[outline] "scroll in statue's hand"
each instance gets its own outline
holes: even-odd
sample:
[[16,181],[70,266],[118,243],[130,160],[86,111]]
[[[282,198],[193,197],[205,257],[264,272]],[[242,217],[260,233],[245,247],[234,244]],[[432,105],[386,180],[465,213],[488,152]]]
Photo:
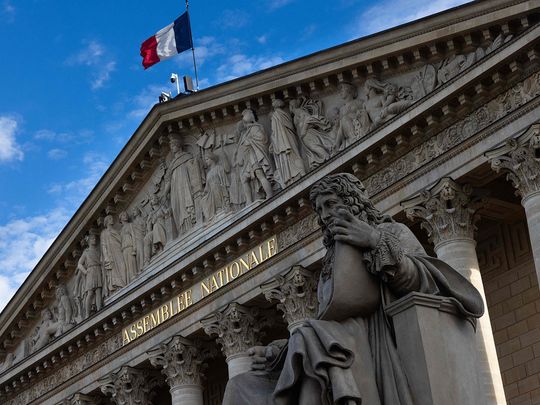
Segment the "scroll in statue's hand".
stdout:
[[360,248],[375,248],[381,236],[380,231],[353,215],[345,208],[339,208],[337,211],[338,216],[333,220],[329,227],[336,241],[340,241]]

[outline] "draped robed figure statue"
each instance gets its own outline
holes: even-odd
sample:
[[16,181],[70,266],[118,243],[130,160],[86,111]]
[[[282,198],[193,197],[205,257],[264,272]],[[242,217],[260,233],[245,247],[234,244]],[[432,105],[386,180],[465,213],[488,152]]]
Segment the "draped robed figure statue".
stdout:
[[325,177],[314,185],[310,193],[311,202],[319,217],[326,253],[318,286],[319,309],[317,319],[309,320],[292,331],[288,341],[278,341],[264,347],[255,347],[249,350],[253,362],[252,371],[232,377],[226,388],[223,404],[230,405],[266,404],[293,405],[417,405],[397,350],[391,323],[384,310],[386,305],[411,292],[419,292],[452,298],[464,317],[480,317],[484,310],[483,301],[478,291],[463,277],[447,264],[428,255],[409,228],[377,210],[369,199],[361,181],[351,174],[336,174]]

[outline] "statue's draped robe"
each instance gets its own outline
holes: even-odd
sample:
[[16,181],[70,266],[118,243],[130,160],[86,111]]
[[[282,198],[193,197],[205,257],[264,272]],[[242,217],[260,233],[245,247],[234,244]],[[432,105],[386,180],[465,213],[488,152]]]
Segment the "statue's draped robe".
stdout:
[[237,159],[240,164],[240,174],[242,178],[252,180],[256,179],[255,171],[261,169],[265,175],[270,175],[272,168],[268,148],[268,139],[262,126],[257,123],[248,123],[240,138]]
[[123,254],[122,253],[121,237],[117,231],[111,227],[112,228],[105,228],[101,233],[100,238],[102,253],[102,258],[104,265],[107,283],[107,288],[110,293],[126,285],[126,281],[127,277]]
[[[292,332],[286,349],[267,372],[254,371],[239,375],[228,382],[223,405],[273,404],[284,405],[325,405],[349,403],[372,405],[415,405],[407,381],[394,341],[390,323],[384,312],[383,304],[414,291],[451,297],[455,299],[464,316],[480,317],[483,312],[483,303],[480,295],[469,282],[444,262],[426,255],[421,245],[406,226],[396,223],[383,223],[378,226],[383,236],[376,250],[364,253],[367,269],[380,277],[383,294],[383,303],[376,312],[367,318],[355,317],[340,322],[334,321],[310,320]],[[332,275],[323,271],[319,285],[319,299],[321,308],[328,304],[328,288]]]
[[192,160],[192,156],[188,153],[181,153],[175,157],[171,165],[171,209],[178,233],[181,234],[186,232],[192,228],[195,217],[195,204],[194,206],[192,183],[190,176],[189,166]]
[[122,251],[126,268],[126,282],[128,283],[132,281],[136,277],[138,272],[137,249],[137,242],[133,223],[123,223],[122,226],[120,236],[121,234],[121,239]]
[[228,200],[228,183],[226,174],[223,168],[220,164],[214,164],[209,170],[206,177],[206,184],[201,201],[205,220],[211,220],[218,212],[227,208]]
[[271,122],[272,130],[271,141],[276,164],[276,170],[281,186],[284,188],[301,176],[305,174],[304,162],[300,154],[294,126],[292,119],[289,113],[280,108],[276,108],[273,112]]

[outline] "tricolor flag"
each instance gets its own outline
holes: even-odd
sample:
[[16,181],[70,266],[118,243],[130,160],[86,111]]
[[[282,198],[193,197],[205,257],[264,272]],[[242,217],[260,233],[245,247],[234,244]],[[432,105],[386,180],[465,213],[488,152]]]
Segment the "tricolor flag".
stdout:
[[145,69],[159,62],[170,58],[186,50],[193,48],[192,36],[188,12],[187,11],[173,22],[142,43],[140,53],[143,58],[142,63]]

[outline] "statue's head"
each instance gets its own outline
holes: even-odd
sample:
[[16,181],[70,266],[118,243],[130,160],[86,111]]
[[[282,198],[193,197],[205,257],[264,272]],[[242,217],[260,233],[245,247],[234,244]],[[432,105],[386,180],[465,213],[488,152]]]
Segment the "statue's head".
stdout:
[[114,224],[114,219],[112,215],[107,215],[104,219],[103,224],[105,228],[109,228],[110,227]]
[[209,167],[213,166],[218,163],[219,159],[218,155],[212,152],[207,152],[205,155],[205,162],[207,167]]
[[49,308],[45,308],[42,312],[42,315],[43,319],[48,320],[52,320],[53,316],[52,317],[52,313]]
[[65,286],[63,285],[59,285],[56,289],[55,293],[56,297],[56,298],[60,298],[67,295],[67,291]]
[[129,216],[127,212],[126,211],[122,211],[119,215],[119,219],[121,223],[127,223],[129,220]]
[[169,135],[169,143],[171,151],[174,153],[180,152],[182,149],[182,143],[181,138],[177,135]]
[[285,106],[285,102],[283,100],[279,99],[275,99],[274,101],[273,99],[272,106],[274,108],[284,108]]
[[95,246],[97,243],[97,237],[96,235],[91,233],[92,234],[87,235],[87,237],[85,238],[88,245],[91,246]]
[[338,89],[340,95],[343,99],[347,100],[351,100],[357,97],[357,88],[351,83],[345,82],[343,82],[339,84]]
[[257,117],[255,111],[253,110],[254,109],[248,108],[242,111],[242,118],[243,122],[248,123],[253,123],[257,121]]
[[374,207],[365,190],[363,183],[353,175],[348,173],[342,173],[327,176],[320,180],[311,188],[310,195],[310,199],[314,208],[319,216],[319,221],[325,233],[329,224],[339,215],[339,210],[344,210],[348,211],[353,215],[360,218],[364,221],[374,225],[383,222],[391,221],[390,217],[384,215]]

